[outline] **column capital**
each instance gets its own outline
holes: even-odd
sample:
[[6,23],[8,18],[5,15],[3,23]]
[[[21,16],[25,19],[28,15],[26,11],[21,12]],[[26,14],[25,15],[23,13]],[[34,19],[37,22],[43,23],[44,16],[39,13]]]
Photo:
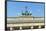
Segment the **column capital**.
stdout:
[[33,29],[33,26],[31,26],[31,29]]
[[10,27],[10,31],[14,30],[12,29],[14,28]]
[[39,27],[40,28],[41,28],[40,24]]
[[22,27],[20,25],[20,30],[22,30]]

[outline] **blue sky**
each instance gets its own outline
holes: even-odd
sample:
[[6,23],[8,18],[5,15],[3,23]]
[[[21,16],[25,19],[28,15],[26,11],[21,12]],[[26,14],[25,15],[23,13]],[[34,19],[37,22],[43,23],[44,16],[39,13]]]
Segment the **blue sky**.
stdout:
[[37,4],[39,3],[32,3],[20,2],[7,2],[7,16],[10,17],[21,16],[22,11],[25,12],[25,6],[29,7],[27,8],[28,12],[31,12],[32,14],[32,16],[44,16],[44,4],[39,4],[41,3]]

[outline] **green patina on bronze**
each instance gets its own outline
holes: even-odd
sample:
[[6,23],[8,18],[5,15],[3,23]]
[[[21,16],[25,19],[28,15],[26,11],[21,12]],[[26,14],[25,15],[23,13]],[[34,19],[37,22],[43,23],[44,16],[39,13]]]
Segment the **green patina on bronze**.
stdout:
[[33,14],[27,11],[27,6],[24,8],[26,9],[25,14],[22,10],[22,15],[29,16],[30,15],[31,16]]

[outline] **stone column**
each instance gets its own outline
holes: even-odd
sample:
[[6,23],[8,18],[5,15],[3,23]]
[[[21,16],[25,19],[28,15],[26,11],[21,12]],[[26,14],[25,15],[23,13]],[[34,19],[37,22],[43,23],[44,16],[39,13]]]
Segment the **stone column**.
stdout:
[[41,28],[40,24],[39,27],[40,28]]
[[33,26],[31,26],[31,29],[33,29]]
[[14,28],[10,27],[10,31],[13,31],[13,29]]
[[20,25],[20,30],[22,30],[22,27]]

